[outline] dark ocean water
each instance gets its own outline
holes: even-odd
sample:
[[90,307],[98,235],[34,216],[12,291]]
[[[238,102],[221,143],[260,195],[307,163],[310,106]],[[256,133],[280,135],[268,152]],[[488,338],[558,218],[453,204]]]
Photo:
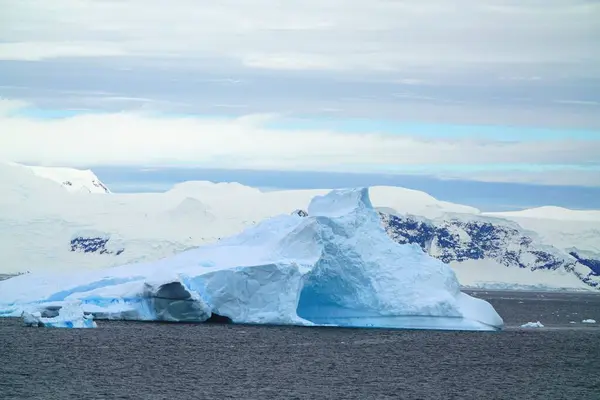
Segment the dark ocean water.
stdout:
[[[0,319],[0,399],[358,399],[600,399],[600,325],[585,325],[580,321],[589,317],[600,321],[600,295],[492,292],[478,291],[476,295],[491,301],[507,323],[507,330],[497,333],[367,330],[326,328],[272,327],[199,324],[168,324],[109,322],[98,321],[99,329],[80,330],[25,328],[19,319]],[[525,322],[538,320],[545,324],[546,328],[525,330],[517,327]]]

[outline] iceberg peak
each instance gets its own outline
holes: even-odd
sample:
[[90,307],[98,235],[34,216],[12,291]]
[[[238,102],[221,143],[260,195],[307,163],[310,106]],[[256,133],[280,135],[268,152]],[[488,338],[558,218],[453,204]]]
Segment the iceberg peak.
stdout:
[[358,188],[354,189],[336,189],[324,195],[314,197],[308,207],[308,215],[314,217],[320,216],[333,218],[368,210],[374,211],[369,196],[369,192],[368,188]]

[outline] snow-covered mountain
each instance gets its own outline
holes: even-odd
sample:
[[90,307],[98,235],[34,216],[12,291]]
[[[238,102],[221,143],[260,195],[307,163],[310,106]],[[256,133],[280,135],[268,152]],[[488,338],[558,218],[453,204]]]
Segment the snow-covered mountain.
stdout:
[[59,184],[65,188],[68,192],[101,193],[105,194],[110,192],[106,185],[102,183],[100,179],[90,170],[80,170],[72,168],[58,167],[27,166],[9,162],[1,162],[0,168],[4,167],[5,171],[3,171],[6,175],[6,168],[12,167],[13,172],[18,169],[30,171],[35,175],[49,180]]
[[78,170],[70,168],[48,167],[30,166],[31,171],[38,176],[46,178],[59,183],[69,191],[74,192],[103,193],[110,193],[109,189],[100,180],[91,170]]
[[[156,259],[239,232],[246,224],[235,217],[229,218],[224,215],[216,222],[208,206],[198,199],[172,193],[156,194],[109,194],[101,195],[84,191],[71,192],[55,181],[35,175],[29,168],[12,164],[0,164],[0,252],[4,261],[0,265],[0,273],[12,273],[42,269],[59,270],[78,268],[103,268],[131,262]],[[85,247],[83,243],[98,243],[105,242],[93,252],[94,246]]]
[[[266,218],[305,209],[314,196],[324,194],[329,190],[297,190],[265,192],[236,183],[185,182],[164,193],[118,194],[84,189],[105,187],[91,172],[68,169],[62,170],[32,168],[14,164],[0,164],[0,253],[4,254],[0,273],[13,273],[42,269],[55,270],[101,268],[139,261],[151,261],[234,234]],[[463,285],[478,287],[496,287],[599,289],[600,221],[580,215],[595,216],[594,212],[566,210],[544,214],[543,210],[556,211],[556,208],[543,208],[515,213],[482,213],[476,208],[437,200],[424,192],[394,187],[372,187],[369,192],[373,205],[378,208],[385,228],[390,236],[400,243],[414,243],[431,255],[449,263],[454,269]],[[67,176],[73,185],[61,186]],[[90,194],[105,193],[101,196]]]
[[596,288],[600,289],[600,265],[595,265],[594,260],[578,259],[577,255],[547,244],[534,232],[526,230],[514,222],[498,218],[456,214],[433,220],[409,215],[396,215],[380,213],[383,224],[389,236],[399,243],[415,243],[430,255],[450,264],[455,270],[462,284],[474,287],[503,288],[517,286],[544,289],[553,289],[565,287],[576,289]]

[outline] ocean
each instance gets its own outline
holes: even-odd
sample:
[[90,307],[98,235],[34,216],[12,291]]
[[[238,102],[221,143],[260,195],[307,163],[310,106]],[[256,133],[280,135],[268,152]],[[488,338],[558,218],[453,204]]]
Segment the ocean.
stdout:
[[[470,291],[475,295],[491,302],[505,320],[506,330],[497,333],[252,326],[242,325],[145,323],[98,321],[98,329],[71,330],[24,327],[20,319],[0,318],[0,399],[147,399],[490,399],[600,399],[600,324],[582,324],[582,320],[590,318],[600,321],[600,295],[583,293],[549,293],[486,291]],[[522,330],[521,324],[540,320],[545,328]]]

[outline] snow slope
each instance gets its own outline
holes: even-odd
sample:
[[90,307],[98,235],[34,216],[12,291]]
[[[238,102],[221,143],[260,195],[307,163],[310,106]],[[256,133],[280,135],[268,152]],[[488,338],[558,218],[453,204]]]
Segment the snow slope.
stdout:
[[14,163],[4,162],[4,166],[11,166],[15,169],[27,169],[37,176],[50,180],[61,185],[70,192],[97,193],[110,193],[110,191],[91,170],[80,170],[71,168],[59,167],[26,166]]
[[596,210],[574,210],[553,206],[544,206],[520,211],[504,212],[489,212],[484,214],[486,215],[517,219],[526,218],[546,219],[562,221],[581,221],[592,222],[590,221],[600,222],[600,211]]
[[467,330],[495,330],[503,328],[503,321],[490,304],[460,292],[455,275],[449,266],[427,255],[416,246],[396,244],[383,230],[379,216],[371,204],[367,189],[335,190],[326,195],[314,197],[308,208],[308,216],[283,215],[266,220],[227,239],[154,262],[120,266],[111,269],[64,274],[28,274],[0,282],[0,315],[19,315],[23,313],[48,312],[51,307],[68,307],[74,301],[80,301],[82,312],[93,313],[97,318],[184,321],[206,321],[214,315],[231,319],[235,323],[284,324]]

